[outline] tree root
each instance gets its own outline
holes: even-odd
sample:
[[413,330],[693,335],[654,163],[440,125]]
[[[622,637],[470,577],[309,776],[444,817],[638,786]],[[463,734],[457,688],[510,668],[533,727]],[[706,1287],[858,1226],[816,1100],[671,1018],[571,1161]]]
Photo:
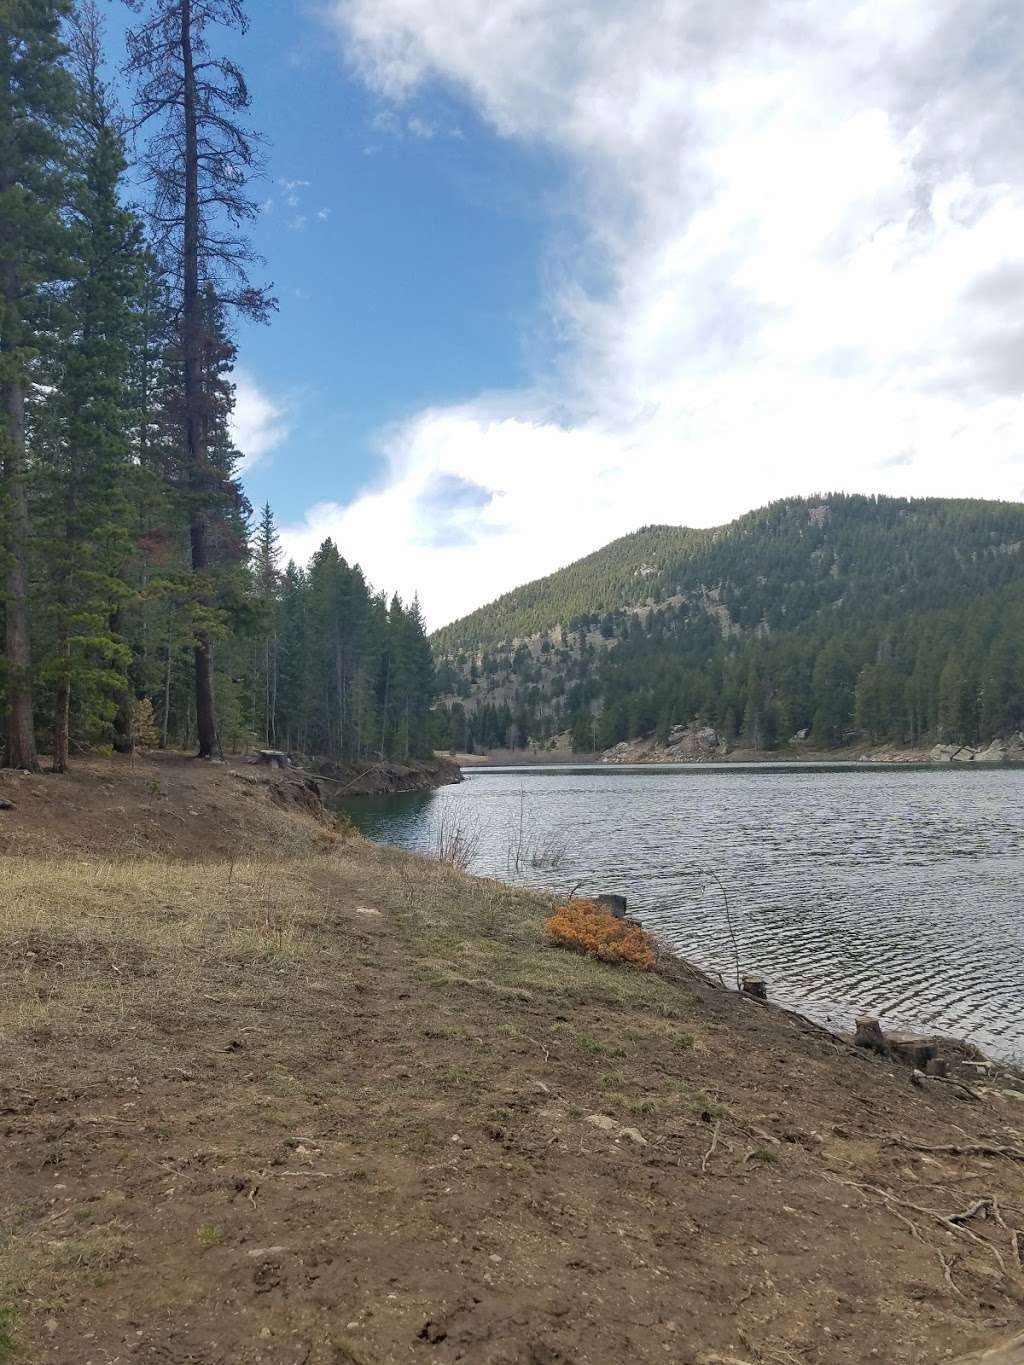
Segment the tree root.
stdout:
[[997,1201],[992,1197],[976,1200],[964,1213],[948,1216],[908,1201],[881,1187],[833,1176],[826,1176],[833,1182],[877,1196],[891,1213],[909,1226],[917,1240],[924,1240],[919,1228],[905,1215],[900,1214],[899,1209],[906,1209],[938,1224],[947,1231],[965,1238],[987,1251],[995,1260],[1004,1278],[1009,1278],[1005,1260],[998,1248],[966,1226],[967,1222],[985,1212],[992,1211],[997,1221],[1005,1229],[1006,1225],[999,1214]]
[[1024,1162],[1024,1149],[1018,1147],[1005,1145],[990,1145],[977,1143],[932,1145],[915,1143],[900,1135],[895,1135],[887,1139],[890,1144],[906,1150],[935,1154],[971,1157],[999,1157],[1014,1161]]
[[705,1153],[702,1159],[701,1166],[702,1173],[706,1173],[709,1161],[714,1154],[718,1146],[721,1126],[721,1120],[717,1120],[715,1124],[711,1145]]

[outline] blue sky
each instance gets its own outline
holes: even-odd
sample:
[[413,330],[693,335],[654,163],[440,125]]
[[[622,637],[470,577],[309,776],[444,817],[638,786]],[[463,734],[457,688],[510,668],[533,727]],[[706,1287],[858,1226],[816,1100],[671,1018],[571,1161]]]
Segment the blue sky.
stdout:
[[714,525],[776,497],[834,489],[907,495],[1024,497],[1024,96],[1015,67],[1024,43],[1024,9],[1005,0],[678,0],[576,0],[253,0],[251,31],[238,50],[254,93],[253,122],[268,135],[270,163],[256,238],[282,306],[270,329],[242,333],[237,426],[252,501],[273,503],[289,553],[304,560],[327,534],[383,589],[419,593],[434,626],[645,523]]
[[[254,191],[265,207],[253,236],[280,304],[270,327],[245,327],[239,335],[244,400],[251,379],[274,412],[263,413],[254,447],[272,441],[274,450],[254,459],[245,479],[253,503],[271,502],[280,523],[294,522],[317,500],[347,501],[380,474],[379,434],[425,405],[458,403],[490,389],[524,384],[547,350],[541,280],[543,246],[551,219],[544,206],[559,175],[550,150],[504,143],[454,91],[432,90],[399,113],[345,70],[339,42],[317,14],[303,4],[258,2],[249,4],[251,27],[243,41],[229,44],[243,66],[253,95],[252,123],[267,139],[267,175]],[[109,38],[116,49],[123,23],[114,13]]]

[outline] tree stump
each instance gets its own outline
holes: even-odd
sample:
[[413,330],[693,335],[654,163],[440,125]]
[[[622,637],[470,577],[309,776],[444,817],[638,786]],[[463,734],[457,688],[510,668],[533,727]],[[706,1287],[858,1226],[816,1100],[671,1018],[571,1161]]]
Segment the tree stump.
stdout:
[[754,999],[766,1001],[768,997],[767,984],[763,977],[748,975],[742,977],[741,987],[742,993]]
[[868,1016],[857,1017],[854,1040],[856,1046],[883,1053],[887,1051],[886,1041],[881,1029],[878,1019]]
[[271,750],[258,750],[254,761],[259,765],[282,769],[289,768],[290,760],[287,754],[281,751]]
[[627,899],[623,896],[609,893],[595,896],[595,903],[602,905],[617,919],[624,919],[627,911]]

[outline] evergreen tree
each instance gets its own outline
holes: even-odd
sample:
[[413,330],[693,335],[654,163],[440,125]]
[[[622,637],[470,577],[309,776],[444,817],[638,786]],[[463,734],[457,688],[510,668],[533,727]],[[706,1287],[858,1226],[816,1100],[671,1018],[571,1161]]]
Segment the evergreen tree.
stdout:
[[30,523],[26,460],[26,396],[54,288],[68,274],[68,234],[60,216],[67,199],[68,148],[65,134],[74,106],[74,85],[62,62],[61,23],[70,15],[70,0],[4,0],[0,5],[0,400],[4,416],[0,432],[0,513],[2,517],[6,743],[3,759],[7,766],[34,769],[37,763],[33,707],[29,588]]
[[55,689],[53,721],[53,767],[64,772],[68,762],[72,694],[80,711],[80,730],[96,738],[112,720],[130,652],[113,628],[117,606],[129,593],[120,574],[129,552],[129,510],[127,492],[132,418],[129,393],[129,370],[141,252],[141,225],[121,204],[119,190],[126,163],[108,92],[101,79],[100,21],[95,5],[85,4],[77,18],[72,45],[78,92],[74,129],[75,159],[73,245],[75,275],[65,302],[69,324],[54,377],[50,437],[38,450],[37,530],[45,539],[47,582],[42,619],[49,651],[43,670]]
[[254,319],[264,319],[274,304],[266,291],[251,284],[246,273],[255,256],[238,227],[254,219],[258,210],[247,186],[260,165],[256,141],[239,119],[251,106],[248,89],[238,64],[209,50],[210,29],[218,27],[245,33],[247,22],[241,0],[153,0],[152,14],[129,34],[129,70],[138,79],[137,100],[139,122],[154,122],[143,163],[153,190],[152,216],[158,253],[166,265],[180,309],[182,419],[189,497],[190,546],[197,608],[194,646],[198,756],[212,758],[217,742],[212,632],[204,616],[212,608],[209,581],[211,567],[210,520],[224,490],[224,474],[212,457],[208,442],[212,408],[217,401],[208,384],[211,316],[226,306]]

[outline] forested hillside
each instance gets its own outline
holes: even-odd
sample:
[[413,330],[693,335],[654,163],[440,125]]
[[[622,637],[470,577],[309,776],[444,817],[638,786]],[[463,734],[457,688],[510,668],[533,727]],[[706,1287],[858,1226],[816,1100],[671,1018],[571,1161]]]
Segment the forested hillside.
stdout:
[[852,740],[969,743],[1016,731],[1024,724],[1024,506],[1008,503],[833,495],[781,501],[709,533],[650,527],[441,631],[435,637],[446,739],[455,747],[542,743],[570,729],[577,749],[587,750],[699,720],[758,748],[773,748],[804,729],[825,746]]
[[[343,758],[427,753],[434,669],[418,607],[383,597],[326,541],[307,568],[282,565],[271,508],[254,524],[231,438],[237,320],[266,321],[276,307],[270,291],[251,277],[261,266],[245,234],[257,211],[251,189],[261,170],[260,140],[248,127],[249,94],[240,68],[223,54],[247,28],[238,0],[148,0],[128,38],[126,110],[103,79],[123,54],[104,61],[101,16],[90,0],[0,4],[0,482],[3,764],[32,770],[41,747],[62,771],[84,747],[130,749],[137,741],[194,747],[202,758],[258,741]],[[129,207],[141,191],[145,209]]]

